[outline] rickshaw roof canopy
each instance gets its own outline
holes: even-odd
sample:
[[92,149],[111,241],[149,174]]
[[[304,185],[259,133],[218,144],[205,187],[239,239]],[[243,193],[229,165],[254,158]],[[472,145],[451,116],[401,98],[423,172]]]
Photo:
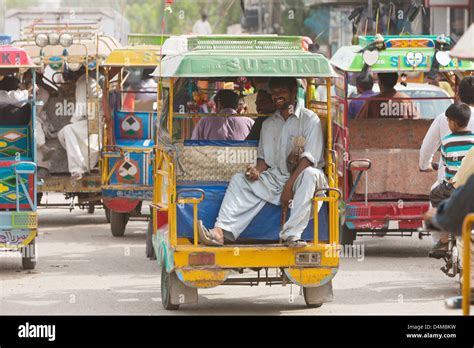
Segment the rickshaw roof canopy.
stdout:
[[[435,46],[438,36],[385,36],[384,40],[386,48],[379,51],[372,51],[373,55],[378,53],[378,58],[375,64],[370,66],[370,71],[375,72],[426,72],[430,70],[436,53]],[[347,46],[341,47],[330,60],[331,64],[339,69],[349,72],[361,72],[364,66],[363,48],[376,40],[374,36],[364,36],[359,38],[359,45]],[[474,70],[474,61],[460,60],[455,58],[449,59],[442,62],[440,62],[439,71],[467,71]],[[451,40],[446,38],[448,42]]]
[[258,35],[225,36],[194,36],[171,38],[165,42],[164,47],[170,45],[171,40],[176,50],[182,52],[166,55],[162,60],[161,64],[152,75],[159,77],[228,77],[251,76],[269,76],[318,77],[333,77],[337,76],[326,58],[320,54],[307,52],[304,48],[304,38],[296,36]]
[[8,68],[10,69],[15,68],[13,69],[22,68],[33,68],[37,67],[33,62],[28,53],[24,49],[10,45],[0,45],[0,69]]
[[138,46],[131,46],[114,50],[110,54],[102,65],[104,66],[117,67],[145,67],[156,68],[160,61],[160,46],[144,45]]
[[171,35],[151,34],[129,34],[128,37],[128,45],[131,46],[139,46],[143,45],[154,46],[161,46],[170,36]]
[[450,56],[460,59],[474,59],[474,23],[469,28],[463,35],[459,40],[454,47],[450,52]]
[[35,59],[41,56],[41,50],[43,50],[43,56],[47,58],[56,57],[65,57],[64,54],[67,50],[67,57],[84,57],[87,55],[91,58],[99,58],[97,57],[105,58],[114,50],[121,46],[115,38],[103,35],[98,35],[97,39],[90,39],[78,41],[75,40],[71,46],[66,48],[60,45],[54,45],[56,46],[49,45],[42,48],[37,46],[35,42],[30,40],[20,41],[16,41],[14,44],[26,50],[30,56]]

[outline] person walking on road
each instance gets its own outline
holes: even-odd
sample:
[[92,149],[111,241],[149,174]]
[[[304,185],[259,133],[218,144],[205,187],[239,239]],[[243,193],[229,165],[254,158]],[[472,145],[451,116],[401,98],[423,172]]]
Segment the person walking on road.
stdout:
[[200,20],[196,21],[193,27],[193,33],[200,35],[211,35],[212,33],[212,29],[210,24],[207,20],[207,15],[204,13],[202,13],[201,18]]

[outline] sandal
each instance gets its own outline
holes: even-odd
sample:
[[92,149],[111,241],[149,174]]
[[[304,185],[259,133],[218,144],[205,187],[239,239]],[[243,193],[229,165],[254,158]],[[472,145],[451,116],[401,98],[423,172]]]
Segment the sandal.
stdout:
[[308,245],[306,241],[298,238],[299,237],[293,236],[289,236],[285,241],[285,245],[291,248],[300,248],[305,247]]
[[216,237],[212,231],[207,229],[203,224],[202,220],[198,220],[198,234],[199,242],[205,245],[212,246],[222,246],[223,244],[216,239]]

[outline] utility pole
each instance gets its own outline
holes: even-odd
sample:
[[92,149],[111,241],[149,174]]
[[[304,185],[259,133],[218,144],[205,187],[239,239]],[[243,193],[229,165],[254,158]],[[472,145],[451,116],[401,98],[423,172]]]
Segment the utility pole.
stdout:
[[259,0],[258,5],[258,33],[261,34],[262,32],[262,0]]
[[271,34],[273,34],[273,8],[274,4],[273,1],[269,1],[268,6],[268,30],[267,32]]
[[373,0],[368,0],[367,21],[367,23],[368,31],[372,30],[373,26]]

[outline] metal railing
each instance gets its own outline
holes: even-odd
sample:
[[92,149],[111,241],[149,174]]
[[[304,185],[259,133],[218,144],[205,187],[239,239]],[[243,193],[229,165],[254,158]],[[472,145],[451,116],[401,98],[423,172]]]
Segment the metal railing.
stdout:
[[474,223],[474,212],[466,216],[463,223],[462,234],[463,242],[464,246],[463,255],[463,271],[462,294],[462,305],[463,315],[468,316],[470,315],[471,287],[470,283],[471,279],[471,268],[470,270],[471,262],[471,235],[472,227]]

